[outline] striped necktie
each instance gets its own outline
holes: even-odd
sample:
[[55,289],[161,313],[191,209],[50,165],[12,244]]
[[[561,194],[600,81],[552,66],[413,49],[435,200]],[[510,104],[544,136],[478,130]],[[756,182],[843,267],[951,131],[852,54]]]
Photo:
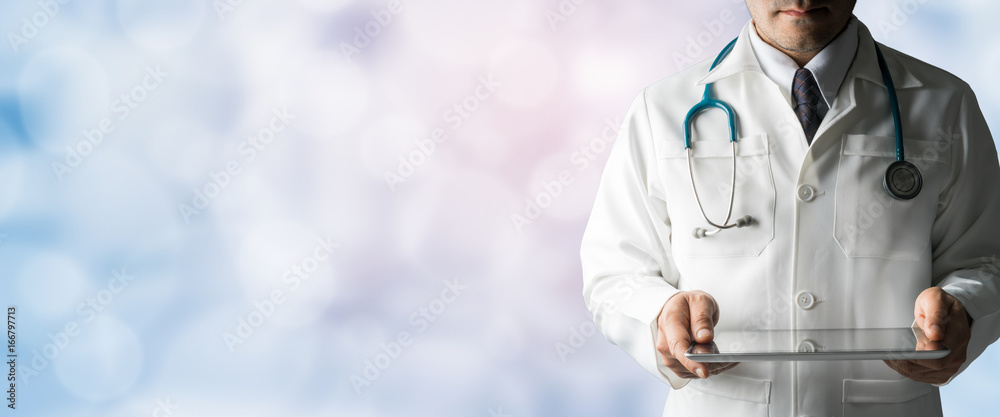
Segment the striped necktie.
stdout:
[[818,110],[818,102],[820,98],[818,84],[809,69],[801,68],[796,71],[793,82],[792,91],[792,96],[796,103],[794,110],[802,126],[807,139],[807,143],[811,144],[813,138],[821,122]]

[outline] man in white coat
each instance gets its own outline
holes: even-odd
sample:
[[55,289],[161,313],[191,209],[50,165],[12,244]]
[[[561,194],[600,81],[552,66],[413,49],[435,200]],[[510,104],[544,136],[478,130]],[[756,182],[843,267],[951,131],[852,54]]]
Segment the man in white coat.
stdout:
[[[728,56],[713,69],[707,60],[647,88],[634,100],[607,163],[582,244],[585,299],[601,332],[672,389],[663,414],[679,416],[941,416],[938,386],[951,382],[998,337],[1000,296],[1000,173],[996,148],[972,90],[965,82],[942,70],[881,45],[898,96],[906,159],[920,170],[924,182],[917,197],[907,200],[894,199],[883,188],[883,176],[895,157],[895,128],[872,34],[853,15],[854,1],[746,0],[753,21],[747,23]],[[939,360],[808,362],[753,362],[709,365],[688,360],[683,354],[693,342],[710,343],[716,330],[862,328],[908,327],[915,321],[931,340],[942,341],[952,352]],[[694,121],[690,172],[683,132],[685,117],[710,82],[717,98],[729,103],[737,114],[737,150],[730,145],[728,122],[722,110],[704,112]],[[752,216],[749,225],[706,236],[704,232],[726,215],[735,181],[732,216]],[[692,191],[691,181],[697,181],[701,205]]]

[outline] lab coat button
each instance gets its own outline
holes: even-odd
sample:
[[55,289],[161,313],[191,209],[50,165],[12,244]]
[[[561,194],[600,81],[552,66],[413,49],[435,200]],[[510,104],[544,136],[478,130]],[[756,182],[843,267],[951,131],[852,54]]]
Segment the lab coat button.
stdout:
[[805,202],[809,202],[814,200],[816,196],[816,192],[815,188],[806,184],[802,184],[804,185],[799,186],[797,192],[797,196],[801,201]]
[[796,297],[796,301],[799,307],[804,310],[810,310],[815,306],[816,300],[813,294],[803,291],[798,293]]
[[807,339],[799,343],[798,350],[800,352],[814,352],[818,349],[816,344],[813,340]]

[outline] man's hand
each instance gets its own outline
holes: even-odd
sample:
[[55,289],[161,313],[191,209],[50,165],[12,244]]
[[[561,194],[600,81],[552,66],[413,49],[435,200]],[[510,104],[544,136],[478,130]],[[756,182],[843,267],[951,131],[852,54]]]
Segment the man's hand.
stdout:
[[684,355],[694,340],[698,343],[710,343],[714,336],[714,326],[719,320],[719,308],[713,297],[702,291],[683,291],[675,294],[664,304],[657,318],[656,348],[660,354],[662,363],[680,377],[689,379],[698,377],[703,378],[720,373],[737,365],[739,363],[701,363],[689,360]]
[[[915,304],[915,315],[917,324],[922,330],[931,344],[938,342],[950,349],[951,353],[943,358],[930,360],[885,360],[887,365],[902,375],[915,381],[936,384],[947,382],[959,369],[966,359],[966,351],[971,335],[970,328],[971,320],[960,301],[940,288],[932,287],[923,291],[918,297]],[[929,342],[918,343],[918,350]]]

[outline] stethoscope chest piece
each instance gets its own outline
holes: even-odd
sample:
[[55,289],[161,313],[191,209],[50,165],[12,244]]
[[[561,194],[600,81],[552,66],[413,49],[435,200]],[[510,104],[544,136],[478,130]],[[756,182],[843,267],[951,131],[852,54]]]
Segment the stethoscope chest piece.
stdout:
[[913,198],[918,195],[922,187],[922,177],[918,169],[910,162],[903,160],[897,160],[888,166],[883,182],[883,186],[886,192],[895,199],[902,200],[908,200]]
[[[754,219],[749,215],[739,219],[734,223],[730,223],[734,205],[737,173],[737,151],[736,112],[730,105],[715,97],[712,83],[706,83],[702,100],[689,110],[684,120],[684,147],[687,151],[688,168],[694,197],[705,221],[716,229],[708,230],[700,227],[693,229],[693,238],[699,239],[714,235],[725,229],[746,227],[755,224]],[[732,163],[733,175],[731,185],[729,207],[726,218],[722,223],[716,223],[709,219],[701,202],[695,182],[692,160],[692,128],[694,119],[698,114],[712,108],[722,109],[728,115],[730,140],[733,147]],[[884,58],[877,43],[874,44],[880,70],[888,94],[894,129],[896,150],[896,161],[888,166],[883,181],[883,189],[893,198],[899,200],[910,200],[918,195],[922,187],[922,177],[916,166],[905,160],[902,126],[899,105],[891,75]],[[733,39],[720,53],[712,64],[710,72],[734,49],[737,39]],[[857,184],[846,184],[851,187]]]

